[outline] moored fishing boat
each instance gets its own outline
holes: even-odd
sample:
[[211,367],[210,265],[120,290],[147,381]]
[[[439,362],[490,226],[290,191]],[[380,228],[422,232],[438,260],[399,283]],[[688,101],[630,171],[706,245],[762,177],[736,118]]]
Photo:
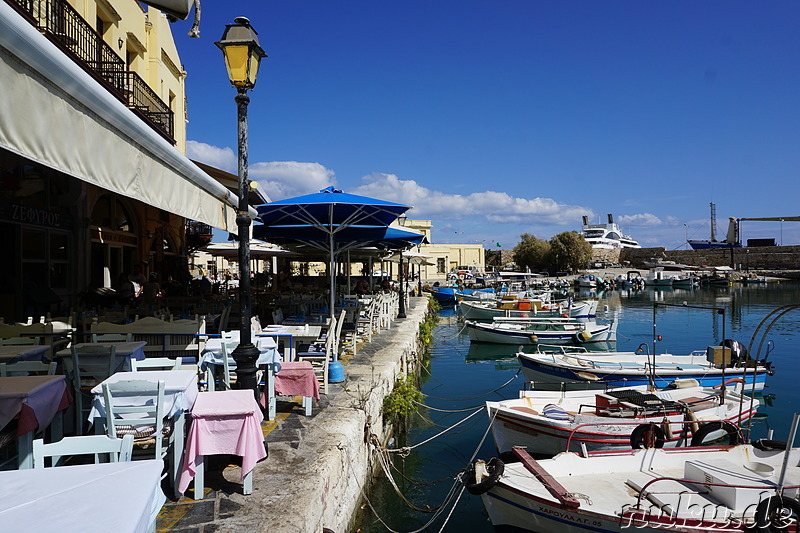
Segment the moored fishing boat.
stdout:
[[648,386],[625,387],[599,391],[556,391],[522,390],[519,398],[496,402],[488,401],[486,405],[494,440],[499,453],[509,453],[513,446],[523,446],[531,454],[553,455],[567,450],[578,451],[583,445],[589,450],[629,449],[640,446],[645,439],[651,438],[658,447],[700,445],[708,434],[717,438],[717,433],[726,432],[734,444],[740,442],[737,426],[750,418],[760,406],[757,399],[742,395],[740,379],[725,387],[698,387],[693,379],[675,382],[669,389],[653,390]]
[[598,324],[594,321],[584,321],[568,318],[496,318],[492,323],[483,323],[472,321],[466,321],[465,326],[471,341],[518,345],[532,345],[541,343],[550,344],[580,344],[610,342],[616,342],[616,321],[608,324]]
[[715,386],[730,378],[744,378],[746,383],[745,390],[762,390],[767,376],[775,372],[766,360],[756,361],[749,357],[746,348],[736,341],[726,340],[722,344],[735,346],[736,350],[726,350],[719,346],[710,346],[705,350],[694,351],[687,355],[658,354],[654,356],[635,352],[537,353],[530,354],[519,352],[517,356],[525,376],[530,381],[554,384],[563,388],[567,382],[576,388],[601,388],[612,386],[652,385],[658,388],[668,387],[675,379],[684,378],[696,379],[701,386]]
[[521,318],[538,317],[554,317],[591,318],[595,317],[599,301],[595,298],[576,301],[564,301],[556,303],[546,303],[539,300],[522,299],[507,301],[483,302],[474,302],[462,301],[459,305],[459,311],[465,320],[492,320],[498,317],[517,317]]
[[622,452],[591,452],[585,456],[572,453],[562,453],[551,459],[535,460],[522,448],[513,448],[520,462],[505,464],[496,458],[486,463],[479,461],[467,477],[467,490],[479,495],[494,527],[542,533],[627,531],[697,533],[708,531],[742,532],[747,531],[771,532],[794,530],[800,515],[800,503],[796,500],[800,483],[800,449],[787,450],[744,444],[735,446],[660,449],[654,448]]

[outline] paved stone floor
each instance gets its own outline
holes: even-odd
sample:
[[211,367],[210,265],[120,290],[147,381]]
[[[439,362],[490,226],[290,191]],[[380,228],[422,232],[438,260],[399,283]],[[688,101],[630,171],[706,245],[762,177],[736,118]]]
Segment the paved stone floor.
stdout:
[[[157,533],[212,533],[217,531],[216,521],[228,518],[237,512],[241,505],[230,498],[231,493],[242,494],[240,459],[236,456],[210,456],[206,461],[205,492],[202,500],[194,500],[194,490],[192,485],[178,501],[168,499],[157,518]],[[302,398],[298,396],[293,398],[278,398],[276,416],[275,420],[262,422],[261,426],[268,452],[270,442],[288,441],[297,443],[301,440],[299,436],[304,427],[305,417],[301,403]],[[327,406],[329,402],[342,388],[336,384],[329,384],[329,391],[327,395],[321,393],[320,402],[313,402],[312,417]],[[346,365],[350,357],[344,356],[339,360]]]

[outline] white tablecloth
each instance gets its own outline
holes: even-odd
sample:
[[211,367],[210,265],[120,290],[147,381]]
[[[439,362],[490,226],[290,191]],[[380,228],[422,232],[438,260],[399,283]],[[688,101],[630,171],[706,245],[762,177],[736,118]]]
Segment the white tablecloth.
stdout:
[[[102,383],[114,383],[119,381],[132,380],[165,381],[165,406],[164,411],[166,416],[174,416],[181,413],[190,411],[198,395],[197,372],[193,370],[170,370],[166,371],[124,372],[118,372],[107,379]],[[101,383],[93,388],[94,399],[88,421],[93,422],[96,416],[105,419],[106,414]],[[135,399],[131,396],[126,396],[126,404],[129,400],[135,406]]]
[[132,462],[106,463],[37,469],[0,471],[0,530],[10,532],[43,532],[52,531],[94,533],[145,533],[166,500],[160,486],[160,477],[163,467],[163,460],[144,460]]
[[[259,357],[256,363],[257,366],[267,364],[278,363],[282,360],[277,348],[277,344],[274,338],[268,337],[254,337],[252,341],[259,351]],[[207,369],[208,365],[223,365],[222,350],[222,338],[211,338],[206,343],[199,362],[199,368],[204,371]],[[233,336],[233,340],[238,342],[240,332],[236,331]]]

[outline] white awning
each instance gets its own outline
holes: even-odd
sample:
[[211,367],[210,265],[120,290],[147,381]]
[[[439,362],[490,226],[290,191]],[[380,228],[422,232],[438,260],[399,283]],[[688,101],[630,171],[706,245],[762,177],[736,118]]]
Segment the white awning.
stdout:
[[[238,229],[235,222],[238,200],[236,196],[201,170],[101,86],[5,2],[0,2],[0,93],[3,97],[0,112],[0,147],[84,181],[187,218],[203,222],[220,229],[236,233]],[[256,217],[255,209],[249,208],[250,217]]]

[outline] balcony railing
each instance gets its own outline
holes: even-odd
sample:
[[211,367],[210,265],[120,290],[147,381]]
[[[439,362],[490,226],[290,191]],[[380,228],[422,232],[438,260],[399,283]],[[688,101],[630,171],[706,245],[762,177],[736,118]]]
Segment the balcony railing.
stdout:
[[103,81],[107,89],[141,117],[157,131],[174,144],[174,129],[173,113],[169,108],[144,81],[137,73],[127,70],[125,61],[108,45],[91,25],[65,0],[5,0],[22,12],[42,33],[55,42],[80,65],[91,74]]

